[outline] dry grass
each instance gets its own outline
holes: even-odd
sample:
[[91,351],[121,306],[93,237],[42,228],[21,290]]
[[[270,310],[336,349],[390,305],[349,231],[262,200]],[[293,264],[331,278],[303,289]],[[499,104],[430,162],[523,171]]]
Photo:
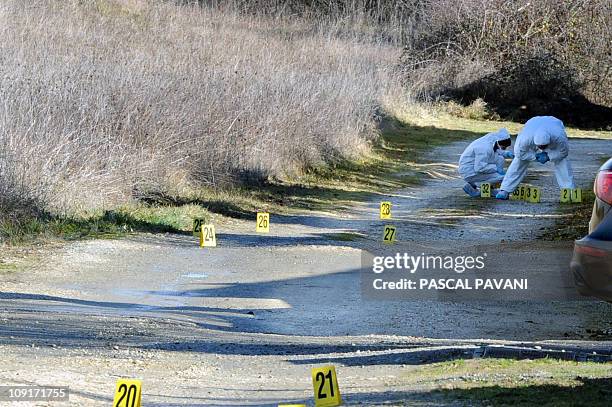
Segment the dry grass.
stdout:
[[43,0],[28,1],[8,0],[0,5],[0,216],[17,218],[21,215],[68,214],[86,210],[113,208],[150,193],[178,195],[188,188],[297,174],[309,167],[357,156],[368,150],[377,113],[397,92],[394,67],[400,51],[373,34],[357,33],[353,39],[337,35],[337,26],[283,18],[251,17],[194,6],[178,6],[173,3],[130,0],[63,1]]

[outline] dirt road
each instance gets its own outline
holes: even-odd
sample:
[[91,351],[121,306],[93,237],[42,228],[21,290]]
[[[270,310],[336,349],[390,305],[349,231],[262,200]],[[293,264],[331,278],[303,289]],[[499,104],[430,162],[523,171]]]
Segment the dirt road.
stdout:
[[[425,405],[443,402],[423,396],[423,389],[400,379],[408,366],[455,357],[471,357],[483,344],[519,344],[612,354],[612,342],[593,341],[588,332],[612,328],[612,305],[594,301],[564,301],[549,303],[372,301],[362,298],[360,286],[360,249],[379,246],[381,222],[378,218],[378,201],[391,200],[394,204],[394,220],[401,240],[436,240],[497,242],[504,240],[529,242],[564,214],[558,210],[556,186],[550,168],[533,166],[530,182],[543,188],[544,202],[538,205],[468,199],[461,191],[462,182],[455,175],[453,166],[465,143],[457,143],[433,151],[430,165],[422,168],[431,178],[423,185],[357,205],[351,211],[337,215],[272,216],[272,231],[268,236],[255,235],[251,221],[219,226],[218,249],[200,249],[192,235],[139,235],[124,239],[77,242],[55,251],[42,262],[22,272],[0,274],[0,351],[3,356],[2,384],[44,384],[69,385],[72,392],[70,405],[109,405],[117,377],[132,376],[144,379],[144,406],[205,405],[274,405],[279,402],[311,400],[310,366],[330,362],[340,366],[341,386],[346,402],[378,404],[410,399]],[[589,189],[601,158],[612,156],[610,141],[572,140],[573,165],[579,185]],[[366,239],[337,239],[340,232],[361,233]]]

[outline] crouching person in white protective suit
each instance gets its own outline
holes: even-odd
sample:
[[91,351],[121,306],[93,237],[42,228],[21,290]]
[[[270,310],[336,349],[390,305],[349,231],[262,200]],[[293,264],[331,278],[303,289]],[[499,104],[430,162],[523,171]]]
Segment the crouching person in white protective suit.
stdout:
[[511,164],[503,181],[500,190],[496,196],[499,199],[508,199],[509,195],[516,189],[526,174],[529,164],[533,161],[538,161],[541,165],[551,160],[554,164],[556,180],[560,188],[575,188],[574,178],[569,158],[569,145],[563,122],[553,116],[537,116],[527,121],[518,135],[514,149],[516,157]]
[[511,140],[509,132],[504,128],[496,132],[490,133],[472,142],[465,150],[462,154],[459,161],[459,173],[467,184],[462,188],[469,196],[476,197],[480,195],[478,187],[481,183],[485,183],[498,184],[504,179],[504,162],[505,158],[514,158],[513,152],[505,151],[511,144]]

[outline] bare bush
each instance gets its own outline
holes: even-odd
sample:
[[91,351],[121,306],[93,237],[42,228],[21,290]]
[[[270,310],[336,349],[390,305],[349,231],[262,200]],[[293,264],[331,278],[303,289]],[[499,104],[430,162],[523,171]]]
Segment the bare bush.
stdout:
[[138,195],[161,192],[175,194],[188,185],[218,185],[245,177],[280,177],[296,174],[308,167],[364,153],[372,136],[373,113],[396,87],[394,65],[399,55],[397,48],[387,44],[377,35],[351,40],[335,35],[335,27],[309,21],[250,17],[191,4],[180,6],[172,3],[131,0],[66,1],[38,0],[26,2],[15,0],[0,3],[0,185],[0,211],[12,210],[18,203],[54,213],[105,207],[124,203]]

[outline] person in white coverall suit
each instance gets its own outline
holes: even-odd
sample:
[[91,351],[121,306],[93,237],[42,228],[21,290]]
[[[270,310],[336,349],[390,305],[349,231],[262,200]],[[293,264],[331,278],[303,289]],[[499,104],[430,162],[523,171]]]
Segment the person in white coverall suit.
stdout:
[[504,128],[496,132],[490,133],[474,141],[465,149],[460,158],[458,172],[466,182],[466,184],[463,189],[468,195],[475,197],[480,195],[477,186],[481,183],[489,183],[493,184],[500,183],[504,177],[505,172],[503,168],[505,158],[514,158],[513,153],[509,151],[505,151],[511,144],[511,140],[509,132]]
[[569,145],[563,122],[553,116],[537,116],[527,121],[518,135],[514,149],[516,157],[511,164],[503,181],[496,197],[500,199],[508,199],[509,195],[515,190],[526,174],[529,165],[533,160],[543,164],[549,161],[554,162],[556,179],[560,188],[575,188],[574,178],[569,157]]

